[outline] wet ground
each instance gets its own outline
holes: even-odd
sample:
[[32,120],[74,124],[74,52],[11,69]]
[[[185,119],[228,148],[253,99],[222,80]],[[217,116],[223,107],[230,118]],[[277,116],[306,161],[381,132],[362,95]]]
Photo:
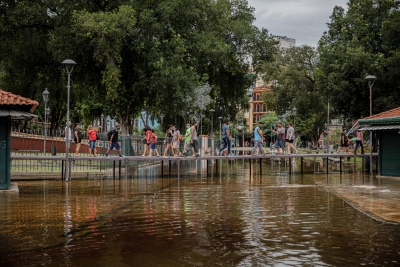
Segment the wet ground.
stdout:
[[169,178],[159,178],[159,169],[150,167],[138,173],[138,177],[125,179],[99,178],[77,179],[67,183],[60,181],[18,181],[20,195],[0,194],[0,266],[360,266],[400,266],[400,229],[398,225],[385,224],[370,218],[336,196],[343,192],[348,200],[354,191],[353,199],[359,200],[370,188],[383,196],[386,190],[396,190],[396,181],[389,184],[362,174],[290,174],[284,169],[275,169],[273,173],[259,176],[258,169],[253,166],[251,178],[248,162],[233,161],[229,168],[230,176],[226,177],[224,165],[220,166],[220,173],[205,178],[205,171],[198,171],[202,164],[190,163],[182,168],[183,174],[179,180],[173,175]]

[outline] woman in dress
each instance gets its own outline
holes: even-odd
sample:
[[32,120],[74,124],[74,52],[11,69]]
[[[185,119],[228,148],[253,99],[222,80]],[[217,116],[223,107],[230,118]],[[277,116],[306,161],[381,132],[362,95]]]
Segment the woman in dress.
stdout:
[[176,125],[175,127],[174,125],[173,130],[173,138],[172,145],[175,156],[182,156],[182,154],[179,149],[180,147],[180,141],[181,135],[179,130]]

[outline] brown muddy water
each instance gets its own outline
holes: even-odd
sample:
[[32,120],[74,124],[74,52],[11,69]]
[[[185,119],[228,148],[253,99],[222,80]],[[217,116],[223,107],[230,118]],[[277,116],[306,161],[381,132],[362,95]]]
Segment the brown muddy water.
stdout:
[[266,173],[261,178],[255,165],[250,179],[249,163],[240,160],[231,162],[227,179],[224,163],[219,166],[221,172],[205,177],[205,168],[201,163],[187,162],[181,166],[182,174],[178,181],[175,167],[171,178],[160,179],[160,167],[149,167],[126,179],[99,178],[75,179],[68,183],[60,181],[18,181],[20,194],[0,194],[0,266],[202,266],[400,266],[400,226],[387,225],[373,220],[349,206],[324,188],[323,184],[348,183],[364,183],[364,177],[349,172],[342,175],[334,174],[289,174],[287,169],[275,169],[273,174],[267,165],[263,169]]

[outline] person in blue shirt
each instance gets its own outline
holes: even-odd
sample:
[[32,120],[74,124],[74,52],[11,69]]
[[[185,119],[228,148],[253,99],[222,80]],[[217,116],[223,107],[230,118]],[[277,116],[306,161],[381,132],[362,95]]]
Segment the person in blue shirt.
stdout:
[[254,142],[255,144],[251,155],[254,156],[258,155],[259,150],[260,151],[262,152],[262,156],[264,156],[266,153],[263,147],[262,146],[265,138],[264,137],[261,129],[262,125],[262,122],[258,122],[258,126],[254,129]]
[[222,127],[222,135],[224,143],[224,146],[219,150],[218,155],[219,156],[220,156],[222,151],[227,148],[228,149],[228,153],[227,156],[232,156],[231,151],[231,133],[229,127],[229,120],[226,120],[225,124]]

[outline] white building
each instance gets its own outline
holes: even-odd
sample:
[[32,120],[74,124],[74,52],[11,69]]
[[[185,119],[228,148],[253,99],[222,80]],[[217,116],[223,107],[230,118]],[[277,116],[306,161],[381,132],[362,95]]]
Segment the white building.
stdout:
[[296,43],[295,39],[286,37],[287,36],[274,36],[274,39],[279,47],[284,48],[291,48],[296,46]]

